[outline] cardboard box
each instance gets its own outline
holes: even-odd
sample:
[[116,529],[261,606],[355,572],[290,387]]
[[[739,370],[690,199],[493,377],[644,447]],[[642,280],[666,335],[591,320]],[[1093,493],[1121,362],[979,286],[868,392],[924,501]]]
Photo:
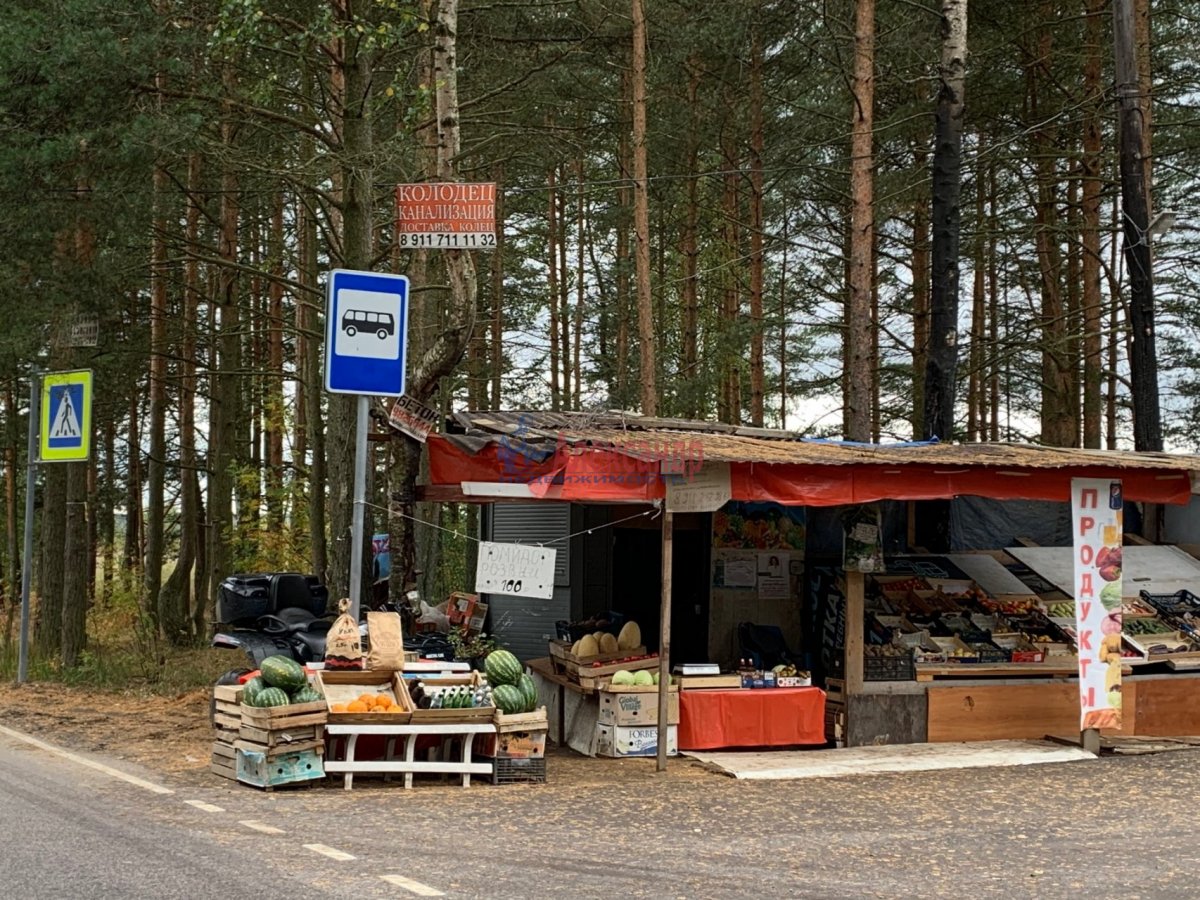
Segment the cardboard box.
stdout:
[[[658,731],[657,727],[631,727],[597,724],[597,755],[612,757],[652,757],[657,755],[657,743]],[[669,725],[667,755],[674,756],[678,754],[677,733],[677,725]]]
[[[598,720],[601,724],[637,727],[656,726],[658,722],[658,687],[614,686],[610,684],[598,690],[599,704]],[[668,699],[668,725],[675,725],[679,723],[680,710],[678,688],[672,685]]]

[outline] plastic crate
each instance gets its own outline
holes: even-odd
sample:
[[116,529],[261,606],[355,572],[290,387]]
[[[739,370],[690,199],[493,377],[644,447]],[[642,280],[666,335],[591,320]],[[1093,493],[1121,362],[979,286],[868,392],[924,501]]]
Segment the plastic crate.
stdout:
[[1012,661],[1011,654],[989,642],[978,642],[970,644],[971,648],[977,652],[980,664],[1001,663],[1007,663]]
[[880,656],[864,655],[863,661],[865,681],[911,681],[916,679],[916,670],[912,651],[903,655]]
[[493,758],[493,770],[492,783],[496,785],[518,783],[546,783],[546,760],[543,756],[538,758]]

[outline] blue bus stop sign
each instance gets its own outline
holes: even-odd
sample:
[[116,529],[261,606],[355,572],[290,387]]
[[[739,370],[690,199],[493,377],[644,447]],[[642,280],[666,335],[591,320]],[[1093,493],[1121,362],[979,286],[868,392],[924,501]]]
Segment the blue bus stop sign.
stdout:
[[325,387],[328,392],[363,395],[398,396],[404,393],[409,280],[405,276],[338,269],[332,271],[328,280],[325,362]]

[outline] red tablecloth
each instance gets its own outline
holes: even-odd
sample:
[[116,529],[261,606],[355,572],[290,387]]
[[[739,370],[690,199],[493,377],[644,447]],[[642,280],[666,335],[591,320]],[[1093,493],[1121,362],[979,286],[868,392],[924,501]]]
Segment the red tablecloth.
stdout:
[[684,690],[680,695],[681,706],[678,744],[679,750],[699,750],[720,748],[825,744],[825,693],[820,688],[803,688],[746,689],[736,690]]

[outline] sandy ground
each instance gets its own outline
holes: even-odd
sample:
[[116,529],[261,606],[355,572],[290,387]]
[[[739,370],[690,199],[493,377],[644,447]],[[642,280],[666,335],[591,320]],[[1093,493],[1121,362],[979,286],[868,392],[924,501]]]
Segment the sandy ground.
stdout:
[[[97,691],[93,689],[44,683],[20,685],[0,684],[0,723],[72,750],[95,753],[128,761],[167,778],[173,784],[200,786],[229,783],[208,771],[213,734],[209,724],[209,691],[197,690],[171,697]],[[591,759],[567,750],[559,751],[548,750],[548,768],[551,784],[576,788],[614,783],[662,782],[652,759]],[[680,758],[671,761],[668,780],[684,782],[725,778],[689,760]],[[437,791],[454,789],[436,779],[417,779],[418,789]],[[368,778],[356,780],[363,788],[398,789],[396,784]],[[341,790],[341,779],[329,779],[313,787]]]

